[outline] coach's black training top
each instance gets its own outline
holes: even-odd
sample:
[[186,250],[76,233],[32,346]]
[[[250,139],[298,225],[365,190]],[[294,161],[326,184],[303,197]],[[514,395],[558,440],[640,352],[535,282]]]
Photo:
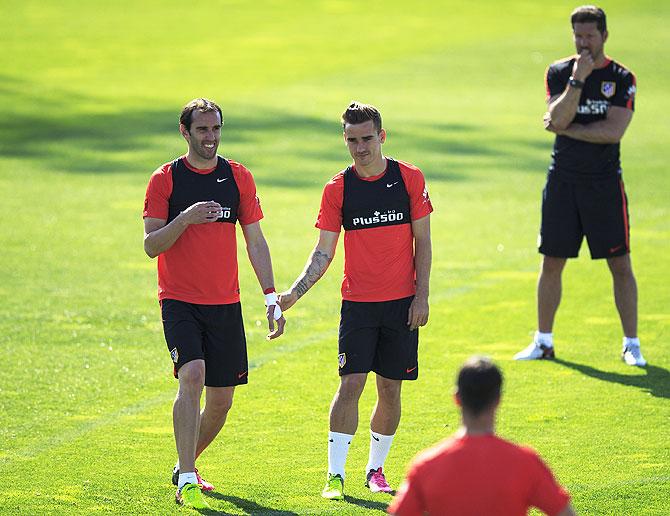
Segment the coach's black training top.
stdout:
[[[620,144],[599,144],[582,141],[558,134],[555,140],[549,173],[568,181],[596,180],[614,176],[620,173]],[[573,123],[587,124],[605,119],[610,106],[618,106],[633,110],[636,87],[636,79],[632,72],[615,61],[608,59],[603,67],[593,70],[586,80],[581,94],[578,108]],[[545,80],[548,98],[563,93],[572,73],[575,56],[554,63],[548,67]]]

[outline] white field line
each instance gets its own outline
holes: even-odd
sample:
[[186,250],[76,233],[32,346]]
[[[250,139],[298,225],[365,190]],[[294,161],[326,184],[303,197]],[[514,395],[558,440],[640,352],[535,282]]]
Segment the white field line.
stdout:
[[[18,450],[9,451],[8,456],[0,457],[0,469],[8,465],[20,460],[31,460],[46,452],[51,452],[59,446],[77,439],[102,427],[115,424],[122,418],[143,413],[174,398],[175,393],[171,390],[162,392],[153,397],[119,409],[114,412],[104,415],[93,420],[86,421],[64,432],[52,436]],[[333,335],[333,330],[325,330],[317,334],[313,334],[290,345],[283,346],[279,349],[268,350],[265,354],[250,361],[248,370],[255,370],[267,363],[291,353],[297,352]]]

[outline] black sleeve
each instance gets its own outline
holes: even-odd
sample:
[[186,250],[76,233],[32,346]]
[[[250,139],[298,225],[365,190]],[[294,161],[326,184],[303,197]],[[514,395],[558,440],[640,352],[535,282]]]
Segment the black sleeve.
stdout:
[[545,82],[546,86],[547,98],[562,94],[565,90],[568,78],[554,65],[550,65],[547,69],[545,76]]
[[636,80],[635,76],[632,72],[628,71],[624,74],[623,74],[617,82],[617,90],[611,100],[611,105],[627,108],[634,111],[634,105],[636,90]]

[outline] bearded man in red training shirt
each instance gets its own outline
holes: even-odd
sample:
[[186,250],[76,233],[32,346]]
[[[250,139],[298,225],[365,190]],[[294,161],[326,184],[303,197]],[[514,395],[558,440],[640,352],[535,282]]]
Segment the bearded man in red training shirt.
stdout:
[[487,358],[473,357],[465,363],[459,372],[455,400],[462,412],[462,428],[455,436],[420,454],[411,464],[406,479],[387,511],[397,516],[451,515],[464,516],[494,515],[499,516],[525,516],[530,507],[536,507],[551,516],[574,516],[567,492],[557,483],[548,467],[532,449],[518,446],[496,436],[494,431],[496,415],[501,396],[502,376],[498,368]]
[[392,492],[382,471],[401,416],[401,386],[403,380],[416,380],[418,373],[418,327],[428,323],[428,300],[431,259],[430,216],[432,209],[422,172],[414,166],[382,155],[382,146],[386,138],[379,111],[373,106],[352,102],[342,115],[344,139],[354,163],[326,184],[316,225],[320,230],[319,240],[302,273],[288,291],[281,294],[279,302],[282,310],[288,310],[323,275],[333,259],[340,231],[344,227],[345,258],[338,358],[340,384],[331,405],[328,450],[328,477],[321,496],[339,501],[344,498],[344,468],[349,446],[358,426],[358,403],[370,371],[376,372],[377,402],[372,414],[369,458],[365,473],[365,484],[373,492]]
[[[181,112],[179,130],[188,144],[188,154],[162,166],[153,173],[147,187],[144,210],[144,249],[151,258],[158,256],[158,287],[165,338],[180,386],[173,407],[174,431],[178,456],[171,480],[177,487],[176,502],[196,509],[209,509],[201,490],[210,491],[215,488],[200,476],[194,461],[214,439],[223,426],[232,403],[235,386],[247,383],[248,369],[246,344],[239,293],[236,236],[236,221],[240,223],[247,246],[248,255],[265,296],[270,333],[268,339],[282,335],[285,321],[277,304],[270,253],[259,223],[263,216],[251,173],[241,164],[217,155],[223,121],[220,107],[212,101],[200,98],[189,102]],[[207,395],[204,410],[200,414],[200,399],[204,386]]]

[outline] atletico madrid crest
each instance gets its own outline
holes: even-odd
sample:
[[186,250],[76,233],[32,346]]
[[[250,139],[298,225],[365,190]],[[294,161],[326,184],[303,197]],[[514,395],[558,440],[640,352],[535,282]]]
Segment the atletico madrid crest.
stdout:
[[346,363],[346,353],[340,353],[338,356],[338,364],[340,369],[344,367]]
[[606,98],[610,98],[615,95],[616,89],[616,83],[612,81],[602,81],[601,84],[601,92]]

